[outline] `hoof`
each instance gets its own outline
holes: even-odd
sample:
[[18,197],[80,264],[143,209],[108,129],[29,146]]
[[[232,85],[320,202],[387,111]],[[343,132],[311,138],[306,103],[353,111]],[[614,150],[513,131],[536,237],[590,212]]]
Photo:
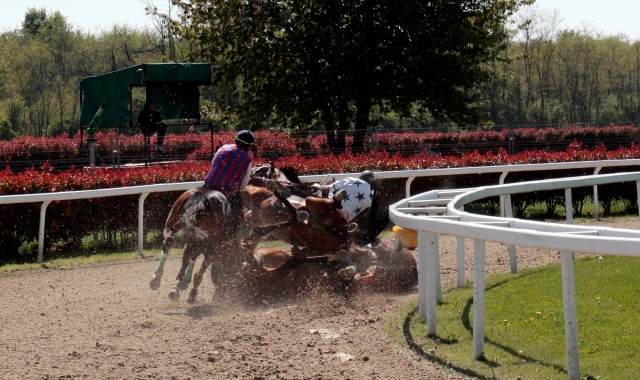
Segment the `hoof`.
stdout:
[[191,304],[195,303],[195,302],[197,295],[198,291],[196,290],[198,289],[192,288],[189,294],[189,296],[187,300],[188,303]]
[[349,266],[345,268],[338,271],[338,276],[341,280],[348,281],[352,281],[354,277],[357,272],[356,268],[353,266]]
[[297,211],[296,216],[297,221],[302,222],[306,222],[309,218],[309,213],[303,210],[299,210],[301,211]]
[[176,285],[177,289],[180,291],[184,291],[188,288],[191,281],[191,279],[186,280],[182,279],[184,280],[180,280]]
[[176,288],[175,288],[171,290],[169,294],[169,299],[173,301],[178,301],[180,297],[179,292]]
[[161,284],[161,275],[154,275],[154,276],[150,282],[149,285],[151,290],[158,290]]

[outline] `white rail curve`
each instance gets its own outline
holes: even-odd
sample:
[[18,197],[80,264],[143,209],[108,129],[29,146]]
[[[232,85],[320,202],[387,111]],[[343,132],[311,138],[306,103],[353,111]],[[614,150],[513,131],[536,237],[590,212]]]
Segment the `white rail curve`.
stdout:
[[[419,295],[419,315],[427,320],[427,336],[435,336],[437,327],[437,302],[441,300],[438,234],[458,236],[458,285],[464,286],[464,238],[474,239],[473,356],[477,359],[484,357],[484,249],[485,241],[505,243],[512,247],[519,246],[541,248],[560,251],[564,306],[566,354],[569,379],[580,379],[577,321],[573,260],[574,252],[579,252],[605,255],[640,256],[640,231],[593,226],[573,226],[571,188],[635,181],[640,201],[640,172],[633,173],[596,175],[498,185],[460,190],[436,190],[409,197],[390,206],[390,218],[396,225],[418,231]],[[510,217],[510,195],[513,194],[565,189],[565,200],[566,224],[535,222]],[[496,196],[504,197],[507,217],[498,217],[472,214],[463,211],[467,203]],[[509,250],[515,260],[515,247]]]

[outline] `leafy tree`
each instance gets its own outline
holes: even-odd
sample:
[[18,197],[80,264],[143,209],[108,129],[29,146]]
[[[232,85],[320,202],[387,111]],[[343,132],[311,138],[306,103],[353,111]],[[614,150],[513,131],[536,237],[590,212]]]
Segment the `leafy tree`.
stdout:
[[236,88],[236,95],[241,102],[236,111],[256,125],[271,117],[283,123],[308,124],[320,116],[328,132],[339,130],[338,140],[329,139],[336,151],[344,150],[344,132],[355,122],[355,148],[362,148],[372,104],[386,107],[407,115],[417,101],[439,119],[448,118],[462,124],[477,123],[483,120],[474,103],[478,95],[473,88],[490,79],[485,63],[491,61],[505,45],[506,30],[504,24],[506,18],[522,4],[524,0],[477,0],[455,1],[386,0],[360,1],[326,0],[249,1],[185,0],[179,3],[183,16],[172,24],[179,37],[193,42],[199,48],[192,53],[213,62],[215,82],[231,81],[238,77],[243,78],[243,88]]
[[153,30],[139,29],[115,25],[96,34],[89,34],[73,27],[60,12],[49,12],[45,9],[32,8],[27,11],[21,28],[0,34],[0,119],[9,119],[12,129],[22,135],[56,135],[64,132],[72,135],[77,131],[79,112],[78,81],[82,78],[120,69],[141,63],[163,61],[157,35]]
[[28,8],[25,18],[22,24],[23,31],[33,36],[37,36],[39,32],[43,27],[46,23],[47,17],[47,12],[45,8],[38,9],[36,8]]
[[4,119],[0,119],[0,140],[11,140],[19,136],[18,135],[11,127],[11,123],[8,120]]

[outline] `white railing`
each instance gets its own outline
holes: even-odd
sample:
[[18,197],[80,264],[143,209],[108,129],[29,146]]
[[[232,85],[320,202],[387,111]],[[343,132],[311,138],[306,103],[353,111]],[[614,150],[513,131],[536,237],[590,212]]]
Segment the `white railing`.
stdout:
[[[38,238],[38,255],[37,262],[41,263],[43,259],[44,237],[47,206],[53,201],[81,199],[104,197],[140,194],[138,205],[138,254],[143,257],[143,222],[144,201],[149,194],[154,192],[177,191],[182,191],[202,185],[202,181],[191,182],[140,186],[106,189],[20,195],[8,195],[0,196],[0,204],[42,202]],[[498,182],[502,184],[510,172],[536,171],[549,171],[569,169],[594,168],[594,175],[605,167],[640,166],[640,159],[622,160],[594,161],[510,165],[457,168],[431,169],[375,172],[375,178],[381,179],[406,178],[405,189],[406,196],[410,197],[410,185],[416,177],[442,176],[451,176],[473,174],[502,173]],[[300,176],[301,181],[307,183],[314,183],[338,180],[348,176],[358,175],[353,173],[342,173],[338,174]],[[594,217],[598,216],[597,188],[594,186]],[[503,199],[501,199],[501,209],[503,213],[509,211],[503,204]],[[510,252],[515,256],[514,247],[510,247]],[[512,259],[512,271],[515,268]]]
[[143,230],[144,201],[149,194],[156,192],[179,191],[185,191],[193,187],[202,186],[204,182],[185,182],[183,183],[162,184],[91,190],[62,192],[18,195],[10,195],[0,196],[0,204],[30,203],[37,202],[42,202],[40,216],[38,239],[38,255],[37,262],[42,264],[43,258],[44,237],[46,214],[46,210],[49,204],[53,201],[73,200],[106,197],[140,194],[138,205],[138,254],[143,257]]
[[[605,255],[640,256],[637,248],[640,243],[640,231],[592,226],[573,226],[571,188],[635,181],[640,200],[640,172],[587,176],[507,184],[451,191],[436,190],[416,195],[396,203],[390,207],[390,218],[396,225],[418,231],[419,299],[419,315],[426,319],[427,336],[435,336],[437,327],[437,302],[441,297],[438,234],[458,236],[458,280],[462,276],[464,286],[464,238],[474,239],[473,356],[477,359],[484,357],[484,241],[500,242],[511,245],[556,250],[561,251],[561,266],[563,290],[567,363],[569,379],[580,379],[576,303],[573,263],[574,252],[579,252]],[[565,189],[566,224],[546,223],[517,219],[510,217],[497,217],[471,214],[463,211],[466,204],[478,200],[498,196],[504,197],[510,210],[510,195],[513,194]]]

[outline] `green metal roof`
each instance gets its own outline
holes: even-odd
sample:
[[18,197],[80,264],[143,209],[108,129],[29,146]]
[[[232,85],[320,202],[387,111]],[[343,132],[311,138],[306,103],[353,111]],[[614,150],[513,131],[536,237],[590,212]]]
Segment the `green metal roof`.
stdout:
[[107,106],[100,118],[100,127],[110,127],[127,125],[133,120],[130,111],[131,96],[130,87],[146,87],[147,101],[153,100],[163,119],[199,119],[199,91],[198,86],[211,84],[211,65],[207,63],[151,63],[138,65],[101,75],[83,78],[80,82],[80,88],[83,94],[80,121],[82,126],[87,126],[104,102]]

